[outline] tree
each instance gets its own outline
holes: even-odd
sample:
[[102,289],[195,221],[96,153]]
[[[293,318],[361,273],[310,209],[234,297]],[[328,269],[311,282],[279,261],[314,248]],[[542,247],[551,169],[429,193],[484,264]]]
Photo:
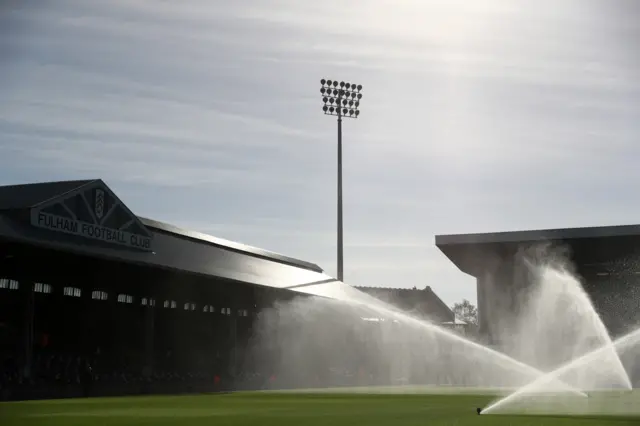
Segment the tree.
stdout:
[[456,318],[465,322],[471,324],[477,325],[478,316],[477,315],[477,309],[471,302],[465,299],[460,303],[455,303],[451,310],[454,312]]

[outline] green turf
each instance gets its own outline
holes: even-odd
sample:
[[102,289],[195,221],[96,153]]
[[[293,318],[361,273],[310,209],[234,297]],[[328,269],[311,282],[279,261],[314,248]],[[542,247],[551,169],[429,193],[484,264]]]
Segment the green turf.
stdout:
[[105,398],[8,403],[0,403],[0,425],[53,425],[57,426],[92,425],[116,426],[135,425],[164,425],[177,426],[210,425],[294,426],[385,425],[395,426],[406,425],[434,426],[499,425],[535,426],[554,425],[591,425],[595,426],[618,425],[640,425],[640,418],[621,417],[517,416],[477,416],[474,407],[483,407],[496,397],[486,395],[462,394],[416,394],[394,395],[272,393],[264,392],[189,396],[155,397]]

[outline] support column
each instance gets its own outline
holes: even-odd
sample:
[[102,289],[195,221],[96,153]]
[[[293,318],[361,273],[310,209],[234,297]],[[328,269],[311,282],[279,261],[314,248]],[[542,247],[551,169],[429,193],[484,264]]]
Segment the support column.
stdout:
[[494,276],[492,294],[491,298],[492,302],[491,310],[492,314],[492,336],[502,351],[506,351],[510,344],[511,330],[514,324],[513,306],[514,266],[514,259],[511,257],[505,257],[500,264]]
[[31,378],[33,358],[35,310],[35,297],[33,289],[34,284],[30,281],[23,281],[19,283],[24,301],[23,344],[23,352],[22,373],[24,378],[27,379]]
[[237,323],[238,313],[236,307],[231,307],[230,324],[230,342],[231,346],[230,355],[230,368],[229,370],[232,376],[235,377],[237,372]]
[[477,300],[478,330],[478,334],[481,339],[486,342],[489,336],[489,326],[488,315],[487,298],[486,294],[487,290],[487,283],[491,278],[490,273],[486,272],[484,276],[476,278],[477,292]]
[[511,268],[512,260],[503,258],[497,256],[489,261],[487,261],[482,270],[479,271],[477,281],[478,319],[479,334],[488,345],[493,346],[501,346],[503,323],[505,319],[506,312],[510,310],[510,298],[508,287],[512,280]]
[[155,335],[155,321],[156,307],[152,305],[153,301],[157,303],[154,298],[149,298],[149,304],[145,307],[144,318],[145,324],[144,328],[145,332],[144,340],[145,360],[145,369],[144,373],[145,377],[149,377],[152,375],[154,367],[154,357]]

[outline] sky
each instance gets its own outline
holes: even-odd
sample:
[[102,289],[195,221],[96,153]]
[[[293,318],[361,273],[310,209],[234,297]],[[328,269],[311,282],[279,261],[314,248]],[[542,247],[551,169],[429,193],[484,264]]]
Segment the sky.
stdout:
[[364,85],[360,118],[344,122],[344,181],[345,283],[361,286],[432,288],[448,305],[466,298],[476,302],[475,279],[459,271],[434,245],[434,235],[441,234],[639,223],[640,205],[633,189],[640,178],[636,159],[640,158],[640,3],[633,0],[563,0],[555,2],[528,0],[354,0],[350,1],[248,0],[234,2],[213,0],[4,0],[0,5],[0,184],[101,177],[136,214],[315,262],[331,275],[336,275],[336,119],[322,114],[320,78],[343,80]]

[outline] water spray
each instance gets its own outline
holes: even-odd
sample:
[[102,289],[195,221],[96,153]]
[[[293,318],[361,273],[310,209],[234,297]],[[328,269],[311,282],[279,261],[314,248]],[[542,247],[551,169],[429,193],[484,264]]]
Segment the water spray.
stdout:
[[[507,354],[475,342],[432,323],[415,317],[339,281],[291,289],[304,294],[316,296],[301,304],[292,303],[289,313],[293,318],[280,324],[299,333],[303,339],[292,339],[291,347],[283,346],[291,364],[283,363],[286,368],[294,371],[298,361],[311,357],[318,364],[328,366],[335,359],[341,362],[331,348],[342,348],[355,342],[347,356],[358,365],[362,358],[356,352],[360,340],[368,346],[367,352],[374,355],[368,367],[375,367],[375,362],[392,363],[393,371],[388,373],[391,380],[401,377],[404,382],[411,374],[398,377],[398,371],[411,371],[414,365],[425,365],[429,362],[437,363],[435,368],[430,366],[425,376],[439,385],[489,383],[492,390],[507,384],[514,392],[484,408],[475,408],[477,415],[489,414],[532,389],[551,393],[549,401],[554,404],[556,397],[553,392],[591,398],[586,392],[595,384],[597,389],[606,380],[607,386],[631,388],[630,380],[616,349],[640,338],[640,329],[612,342],[611,337],[578,279],[565,268],[564,262],[544,259],[536,255],[537,263],[526,260],[525,265],[539,274],[531,289],[532,299],[527,293],[527,302],[521,306],[528,315],[517,314],[522,322],[511,344],[514,351]],[[594,375],[587,372],[567,377],[564,373],[591,360],[608,350],[611,354]],[[380,328],[376,334],[363,327],[358,320],[375,315]],[[340,343],[330,339],[352,329],[354,333]],[[396,329],[385,329],[384,324],[399,323],[403,327]],[[316,322],[309,322],[308,313],[319,315]],[[319,300],[340,302],[325,306]],[[311,333],[300,331],[302,327],[312,327]],[[417,352],[423,359],[411,358]],[[306,344],[313,346],[310,353]]]
[[[341,282],[337,281],[330,283],[299,288],[294,290],[303,293],[323,297],[328,297],[333,300],[355,307],[362,307],[375,312],[379,315],[394,318],[405,324],[413,325],[430,332],[451,342],[460,344],[467,348],[476,350],[504,363],[508,363],[511,368],[534,379],[543,376],[547,373],[528,364],[518,360],[506,354],[472,341],[430,322],[419,319],[401,311],[397,308]],[[584,393],[577,389],[564,383],[558,383],[567,391],[585,397]]]
[[[572,361],[541,377],[530,384],[503,398],[495,402],[482,410],[486,413],[492,412],[498,409],[512,401],[516,400],[520,396],[526,394],[530,389],[535,387],[550,380],[557,380],[558,377],[576,367],[577,366],[587,365],[604,352],[608,350],[620,350],[630,345],[634,345],[640,342],[640,328],[635,330],[617,339],[610,344],[594,350]],[[585,395],[589,398],[589,394]]]

